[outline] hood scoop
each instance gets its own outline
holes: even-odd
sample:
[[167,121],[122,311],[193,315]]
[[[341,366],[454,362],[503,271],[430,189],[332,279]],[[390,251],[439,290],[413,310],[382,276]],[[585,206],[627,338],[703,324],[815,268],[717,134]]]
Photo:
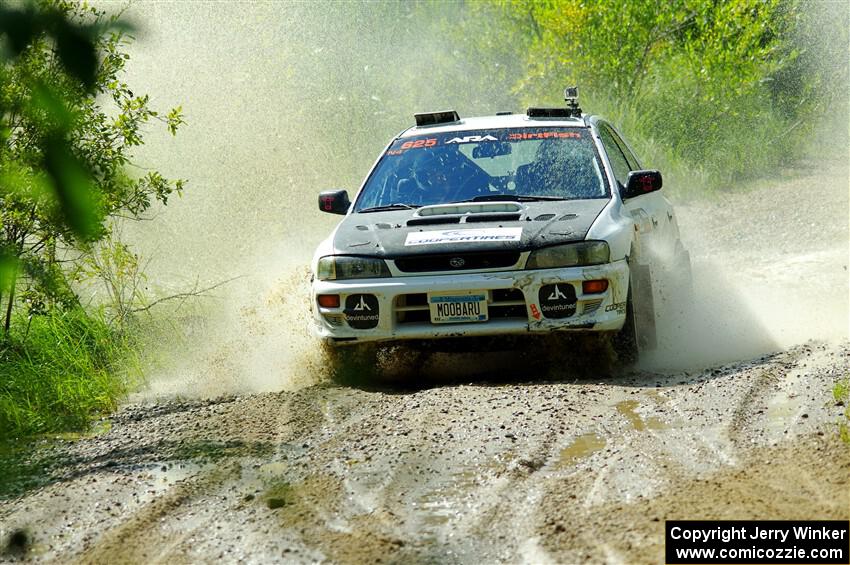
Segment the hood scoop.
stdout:
[[499,222],[517,221],[521,218],[521,213],[484,213],[480,214],[451,215],[413,218],[407,221],[407,226],[418,226],[429,225],[470,223]]
[[520,204],[509,202],[495,202],[491,203],[464,203],[437,205],[423,207],[418,210],[411,219],[407,221],[407,226],[493,222],[516,221],[520,219],[524,209]]

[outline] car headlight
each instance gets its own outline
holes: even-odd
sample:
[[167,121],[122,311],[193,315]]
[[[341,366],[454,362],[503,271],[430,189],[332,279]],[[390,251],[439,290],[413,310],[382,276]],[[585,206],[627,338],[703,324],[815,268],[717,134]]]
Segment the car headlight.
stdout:
[[376,258],[348,256],[326,256],[319,259],[317,270],[317,279],[322,280],[336,280],[390,277],[390,272],[384,260]]
[[526,269],[537,269],[578,266],[595,265],[609,262],[610,252],[608,244],[603,241],[588,241],[572,244],[558,245],[537,250],[531,253],[526,265]]

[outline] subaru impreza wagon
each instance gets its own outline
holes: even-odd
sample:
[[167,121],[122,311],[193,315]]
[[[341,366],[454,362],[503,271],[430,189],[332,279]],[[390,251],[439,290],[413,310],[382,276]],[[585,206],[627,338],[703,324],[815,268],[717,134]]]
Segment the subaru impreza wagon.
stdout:
[[653,347],[655,339],[654,281],[666,278],[690,279],[690,259],[681,242],[675,212],[661,192],[661,172],[646,169],[618,131],[601,117],[581,113],[575,89],[568,89],[564,108],[530,108],[523,114],[503,112],[490,116],[462,118],[454,111],[415,114],[415,124],[392,139],[352,199],[344,189],[320,193],[319,210],[344,216],[334,231],[318,246],[312,265],[312,309],[316,334],[331,345],[341,347],[364,343],[560,332],[590,332],[612,336],[622,357],[633,361],[641,349]]

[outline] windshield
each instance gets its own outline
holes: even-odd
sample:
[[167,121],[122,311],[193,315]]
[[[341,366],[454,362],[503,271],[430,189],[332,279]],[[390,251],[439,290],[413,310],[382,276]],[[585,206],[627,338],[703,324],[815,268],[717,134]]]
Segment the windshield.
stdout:
[[381,209],[403,208],[455,202],[492,200],[577,199],[607,198],[609,194],[588,128],[515,128],[508,129],[453,132],[398,139],[389,148],[368,180],[356,203],[355,210],[359,212]]

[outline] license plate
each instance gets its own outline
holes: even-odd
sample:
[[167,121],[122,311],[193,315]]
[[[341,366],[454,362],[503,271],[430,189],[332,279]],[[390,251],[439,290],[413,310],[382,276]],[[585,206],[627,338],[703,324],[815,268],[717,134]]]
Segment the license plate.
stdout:
[[450,323],[483,322],[488,320],[487,295],[486,291],[463,291],[461,292],[429,293],[428,298],[432,323]]

